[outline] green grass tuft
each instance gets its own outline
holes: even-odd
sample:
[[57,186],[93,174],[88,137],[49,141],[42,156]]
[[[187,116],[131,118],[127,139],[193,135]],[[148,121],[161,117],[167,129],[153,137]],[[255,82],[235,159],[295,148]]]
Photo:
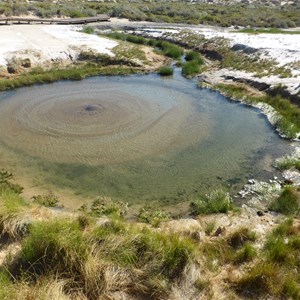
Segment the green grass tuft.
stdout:
[[248,242],[253,242],[256,240],[256,236],[254,232],[252,232],[249,228],[245,227],[242,227],[227,237],[227,242],[231,247],[235,249],[239,248],[243,246]]
[[169,76],[173,75],[173,68],[169,66],[164,66],[159,69],[159,74],[162,76]]
[[199,195],[198,198],[191,202],[190,207],[192,216],[193,215],[205,214],[218,213],[226,213],[233,208],[232,203],[228,194],[225,192],[221,190],[216,190],[207,195]]
[[170,219],[170,215],[164,211],[159,209],[148,206],[146,206],[140,209],[138,217],[139,221],[150,224],[155,227],[157,227],[160,223],[160,222],[169,220]]
[[200,66],[204,64],[204,62],[199,53],[195,51],[189,51],[185,56],[185,58],[187,62],[183,64],[182,71],[183,76],[193,76],[199,73],[200,67]]
[[194,61],[198,62],[199,66],[200,65],[204,63],[202,58],[200,56],[199,52],[194,51],[190,51],[186,53],[185,57],[186,61]]
[[[68,273],[73,275],[77,273],[87,256],[87,246],[83,239],[83,236],[78,222],[67,220],[69,219],[61,219],[47,222],[38,222],[32,225],[29,236],[23,242],[21,254],[19,262],[15,267],[15,272],[19,277],[24,272],[30,276],[31,274],[35,277],[41,275],[45,275],[49,273],[63,273],[67,270]],[[16,270],[20,271],[22,273],[18,274]]]
[[278,294],[276,283],[274,283],[281,279],[278,278],[279,274],[278,269],[275,265],[268,263],[262,263],[256,265],[239,280],[236,284],[235,289],[238,294],[244,297],[254,299],[261,299],[266,296],[271,294]]
[[290,186],[286,186],[283,190],[278,198],[271,203],[270,208],[271,210],[282,213],[288,215],[298,215],[300,211],[300,193],[294,187]]
[[93,34],[94,32],[94,28],[90,26],[86,26],[83,28],[83,32],[89,34]]
[[51,192],[49,192],[49,193],[45,195],[41,195],[33,196],[32,198],[34,203],[36,203],[43,206],[50,207],[56,207],[60,206],[59,203],[58,197],[55,194]]
[[236,257],[235,260],[238,263],[242,263],[247,262],[252,260],[257,256],[257,252],[255,248],[249,243],[246,243],[240,251],[238,252]]

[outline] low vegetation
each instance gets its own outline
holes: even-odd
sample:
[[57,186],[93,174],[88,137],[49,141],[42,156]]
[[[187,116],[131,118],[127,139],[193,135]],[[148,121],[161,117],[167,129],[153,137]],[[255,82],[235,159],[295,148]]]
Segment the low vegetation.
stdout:
[[294,30],[284,30],[277,28],[266,29],[258,28],[245,28],[237,31],[238,32],[242,33],[259,34],[263,33],[272,34],[300,34],[300,31]]
[[226,213],[233,208],[233,205],[229,196],[228,193],[225,192],[221,190],[217,190],[215,191],[214,191],[209,194],[199,195],[196,199],[191,202],[190,206],[192,215],[206,214],[219,213]]
[[281,170],[287,170],[293,168],[294,168],[300,171],[300,159],[296,158],[283,158],[285,159],[278,161],[280,162],[276,162],[276,167],[280,169]]
[[[31,297],[39,299],[39,294],[45,292],[46,298],[52,298],[54,291],[59,299],[96,299],[100,296],[111,298],[117,289],[129,295],[137,295],[144,299],[159,299],[171,291],[171,287],[183,276],[187,267],[195,258],[197,252],[196,245],[187,238],[161,233],[145,228],[143,229],[134,224],[128,224],[123,221],[120,214],[116,214],[118,204],[113,204],[106,199],[99,199],[93,203],[91,212],[85,213],[62,215],[47,219],[31,219],[29,223],[25,223],[21,213],[29,214],[33,208],[37,213],[37,208],[25,203],[20,196],[12,190],[7,190],[0,195],[1,207],[1,235],[9,234],[10,238],[19,239],[21,250],[12,257],[8,255],[5,262],[5,267],[0,269],[0,291],[1,299],[15,299]],[[114,216],[110,219],[104,218],[102,223],[97,218],[102,214]],[[48,292],[44,286],[47,282],[50,284]],[[61,289],[56,290],[56,284],[60,285]]]
[[17,88],[24,86],[29,86],[38,83],[49,83],[54,82],[60,80],[80,80],[90,76],[103,75],[124,75],[136,73],[143,72],[142,68],[126,66],[105,66],[99,65],[92,63],[82,64],[72,66],[62,69],[58,68],[54,68],[49,70],[44,70],[41,68],[36,69],[32,69],[29,73],[24,73],[15,78],[9,79],[0,79],[0,91]]
[[117,32],[112,32],[107,34],[106,36],[119,40],[131,42],[131,43],[147,45],[159,49],[159,53],[171,58],[175,59],[179,59],[183,54],[184,53],[182,48],[172,43],[165,41],[153,39],[145,38],[141,36],[137,36],[132,34],[124,34],[126,33],[115,31]]
[[233,283],[234,288],[238,294],[244,297],[254,299],[268,298],[279,299],[299,299],[300,295],[299,258],[300,251],[299,242],[299,224],[294,224],[293,220],[289,219],[278,226],[267,238],[263,251],[254,266],[240,278]]
[[33,196],[32,198],[34,203],[48,207],[57,207],[61,206],[59,203],[58,195],[57,197],[53,192],[49,192],[48,194],[42,195]]
[[69,17],[73,18],[91,16],[99,14],[107,13],[113,17],[127,18],[131,20],[140,21],[166,22],[175,23],[204,24],[226,26],[232,25],[239,26],[286,28],[299,26],[299,3],[295,1],[293,5],[286,4],[283,9],[279,4],[275,5],[262,4],[257,2],[249,4],[239,3],[216,3],[191,3],[183,1],[156,1],[146,2],[138,0],[136,1],[104,1],[104,3],[74,1],[71,6],[67,1],[59,1],[61,3],[32,1],[28,3],[24,1],[20,1],[12,4],[4,2],[0,4],[0,13],[7,16],[18,16],[26,14],[33,14],[40,17]]
[[[1,249],[6,251],[5,260],[0,262],[0,299],[100,299],[113,299],[121,295],[130,299],[173,299],[179,295],[180,299],[194,299],[198,297],[210,297],[213,285],[222,286],[222,294],[230,299],[289,299],[299,299],[300,293],[299,260],[300,243],[299,239],[300,225],[298,219],[286,219],[262,239],[247,226],[237,227],[229,232],[216,230],[215,221],[207,226],[208,236],[204,239],[198,239],[196,233],[201,229],[187,233],[174,233],[172,228],[167,232],[160,230],[160,221],[168,222],[170,215],[151,207],[145,207],[140,210],[139,220],[147,224],[125,221],[126,205],[104,197],[97,198],[89,208],[86,207],[75,213],[66,212],[60,213],[44,208],[37,201],[30,202],[23,199],[13,187],[10,173],[1,171],[8,184],[0,190],[0,217]],[[208,195],[200,206],[208,207],[207,199],[214,201],[220,200],[223,204],[230,202],[226,193],[217,191]],[[214,204],[208,208],[215,212]],[[217,278],[222,272],[222,277]]]
[[282,191],[279,197],[271,203],[270,209],[277,212],[288,215],[299,215],[300,211],[300,191],[299,191],[294,187],[290,186],[286,186]]
[[150,206],[146,206],[142,208],[141,208],[138,215],[138,220],[141,222],[147,223],[153,225],[151,226],[157,227],[160,223],[160,222],[169,220],[171,218],[170,214],[164,211],[165,210],[158,209]]
[[94,32],[94,31],[93,27],[89,26],[85,26],[83,29],[83,32],[89,34],[93,34]]
[[159,69],[159,74],[162,76],[168,76],[173,75],[173,68],[168,66],[164,66]]

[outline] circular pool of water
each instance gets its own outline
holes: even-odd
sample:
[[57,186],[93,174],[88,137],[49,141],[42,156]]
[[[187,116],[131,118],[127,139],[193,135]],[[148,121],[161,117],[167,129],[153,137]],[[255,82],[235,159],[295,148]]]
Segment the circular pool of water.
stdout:
[[216,92],[198,88],[195,81],[183,79],[177,72],[173,78],[165,79],[155,75],[137,75],[125,77],[98,77],[72,82],[61,82],[24,88],[0,94],[0,162],[8,168],[24,170],[28,169],[28,175],[61,187],[68,187],[82,193],[93,195],[108,195],[132,201],[146,201],[155,200],[169,202],[183,200],[200,191],[225,186],[235,186],[243,183],[249,177],[265,178],[272,175],[274,171],[271,166],[272,159],[285,153],[289,148],[288,142],[279,138],[259,111],[231,102]]

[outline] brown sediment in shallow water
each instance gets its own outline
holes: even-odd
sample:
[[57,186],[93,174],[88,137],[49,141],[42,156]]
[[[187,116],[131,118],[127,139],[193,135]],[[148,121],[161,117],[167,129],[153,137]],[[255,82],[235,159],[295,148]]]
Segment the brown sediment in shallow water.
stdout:
[[[149,155],[158,154],[171,149],[178,149],[197,142],[208,136],[208,130],[199,131],[191,125],[192,121],[198,124],[204,122],[205,116],[195,110],[193,104],[185,99],[177,97],[176,92],[170,92],[165,100],[167,104],[152,99],[159,96],[150,88],[142,95],[136,95],[132,92],[119,92],[116,87],[107,83],[96,86],[87,87],[85,92],[79,90],[71,91],[66,91],[62,84],[55,89],[46,87],[44,93],[40,94],[39,88],[33,89],[28,95],[26,92],[2,102],[0,115],[2,126],[0,133],[1,140],[9,147],[20,150],[34,157],[39,157],[53,162],[64,163],[82,163],[90,165],[117,163],[138,159]],[[185,128],[189,128],[189,134],[182,134]]]

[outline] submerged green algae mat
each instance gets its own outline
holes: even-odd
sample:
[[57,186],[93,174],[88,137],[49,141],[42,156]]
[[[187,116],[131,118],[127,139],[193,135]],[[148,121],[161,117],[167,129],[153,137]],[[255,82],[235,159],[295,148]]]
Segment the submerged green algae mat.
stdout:
[[231,103],[217,93],[197,88],[195,81],[183,79],[177,70],[172,78],[167,79],[152,75],[139,75],[124,77],[97,77],[75,82],[62,82],[46,85],[39,85],[0,94],[0,163],[32,178],[41,182],[70,188],[79,193],[90,195],[108,195],[132,202],[158,200],[171,203],[177,200],[183,200],[201,190],[212,189],[221,186],[240,185],[250,176],[261,178],[271,176],[272,170],[270,166],[272,159],[288,151],[289,143],[280,139],[258,111],[235,103]]

